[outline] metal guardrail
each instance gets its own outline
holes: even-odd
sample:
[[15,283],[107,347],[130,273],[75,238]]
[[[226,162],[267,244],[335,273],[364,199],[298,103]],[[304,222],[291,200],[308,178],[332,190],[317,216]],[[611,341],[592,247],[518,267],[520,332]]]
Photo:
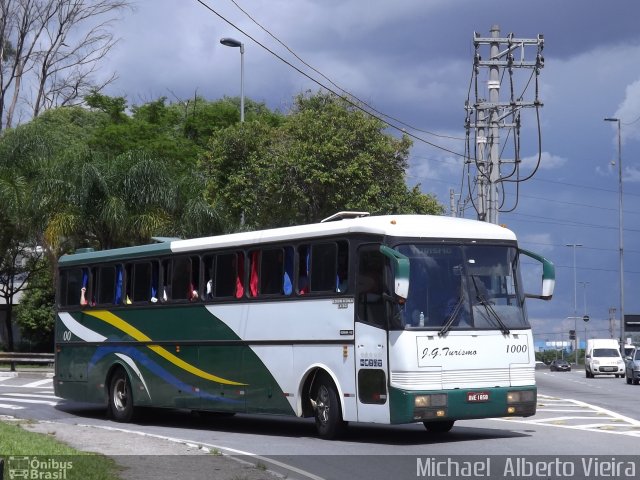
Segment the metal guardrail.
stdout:
[[54,353],[42,353],[20,352],[0,352],[0,364],[10,364],[12,372],[15,368],[15,364],[30,364],[49,365],[53,365],[55,357]]

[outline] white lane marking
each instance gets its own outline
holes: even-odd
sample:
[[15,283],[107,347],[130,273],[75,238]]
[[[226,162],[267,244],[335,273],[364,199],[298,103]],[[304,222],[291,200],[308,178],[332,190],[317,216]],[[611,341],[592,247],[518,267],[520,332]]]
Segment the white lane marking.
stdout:
[[15,410],[24,409],[25,407],[15,405],[7,404],[0,403],[0,408],[5,409],[10,409]]
[[46,379],[36,381],[23,385],[25,387],[30,388],[37,387],[48,384],[52,385],[53,381],[50,377]]
[[0,397],[0,401],[8,401],[22,403],[41,404],[46,405],[55,406],[59,403],[45,400],[35,400],[19,398],[10,398]]
[[[588,415],[558,416],[542,418],[518,419],[513,417],[505,418],[495,418],[491,420],[555,427],[625,435],[630,436],[640,436],[640,432],[636,429],[640,426],[640,421],[630,417],[625,416],[613,411],[575,399],[564,399],[542,395],[538,395],[538,402],[540,406],[538,413],[542,414],[548,412],[560,412],[564,413],[577,412]],[[571,420],[596,420],[600,422],[588,424],[586,423],[571,425],[557,423]],[[579,407],[581,410],[556,409],[563,405],[570,407]],[[556,408],[545,409],[547,404]]]
[[183,439],[154,434],[150,434],[145,432],[114,427],[83,424],[77,424],[78,426],[85,427],[98,428],[108,430],[135,434],[148,437],[161,439],[181,444],[198,446],[201,448],[212,449],[230,452],[230,454],[224,454],[235,460],[244,463],[241,459],[234,458],[232,454],[239,455],[249,456],[255,459],[270,463],[277,466],[304,476],[312,480],[325,480],[324,478],[311,473],[288,464],[271,459],[271,458],[244,451],[222,446]]
[[632,424],[633,426],[640,427],[640,421],[620,414],[616,412],[594,405],[589,404],[578,400],[570,400],[580,406],[581,405],[592,409],[607,415],[609,415],[619,420]]
[[4,393],[1,395],[8,396],[17,397],[38,398],[59,399],[61,398],[54,395],[30,394],[16,393]]
[[45,392],[50,391],[53,393],[53,389],[49,386],[28,387],[25,385],[2,385],[0,382],[0,388],[5,388],[3,389],[10,388],[29,388],[41,390]]

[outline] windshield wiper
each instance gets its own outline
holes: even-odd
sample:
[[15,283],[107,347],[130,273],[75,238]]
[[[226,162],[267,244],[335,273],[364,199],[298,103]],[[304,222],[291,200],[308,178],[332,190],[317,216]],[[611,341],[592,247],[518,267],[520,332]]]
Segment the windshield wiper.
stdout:
[[463,304],[464,298],[462,294],[456,303],[452,312],[445,323],[442,328],[437,335],[441,336],[445,335],[450,329],[453,323],[457,317]]
[[489,317],[493,317],[499,325],[501,330],[503,334],[509,334],[510,330],[508,328],[501,319],[499,315],[495,311],[488,300],[481,294],[477,285],[475,276],[471,274],[471,277],[474,287],[476,293],[476,297],[480,304],[484,306],[487,313]]

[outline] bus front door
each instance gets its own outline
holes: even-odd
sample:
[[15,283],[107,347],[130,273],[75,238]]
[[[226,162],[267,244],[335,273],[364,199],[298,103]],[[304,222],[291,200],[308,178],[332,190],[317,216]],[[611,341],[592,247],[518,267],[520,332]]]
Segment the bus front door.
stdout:
[[355,330],[356,360],[356,377],[358,401],[358,421],[378,423],[389,423],[390,418],[387,387],[388,357],[387,347],[388,343],[386,325],[386,306],[384,298],[384,275],[386,260],[379,250],[379,245],[364,246],[359,250],[356,298],[357,306]]

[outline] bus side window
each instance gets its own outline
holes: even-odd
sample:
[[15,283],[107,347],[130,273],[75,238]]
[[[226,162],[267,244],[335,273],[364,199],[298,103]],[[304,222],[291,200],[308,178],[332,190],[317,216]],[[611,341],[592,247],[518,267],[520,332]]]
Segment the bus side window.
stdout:
[[81,285],[80,304],[82,306],[88,305],[88,298],[90,297],[91,293],[89,289],[89,283],[90,279],[89,272],[89,268],[85,267],[82,270],[82,281]]
[[121,304],[123,299],[122,294],[123,296],[123,286],[124,288],[123,281],[124,281],[123,274],[123,266],[119,263],[116,267],[116,279],[115,277],[116,282],[113,303],[116,304]]
[[254,297],[258,296],[259,271],[260,257],[260,250],[254,250],[249,252],[250,264],[249,291],[249,296]]
[[309,245],[301,245],[298,249],[298,267],[297,290],[300,295],[304,295],[309,293],[309,268],[310,260]]
[[150,301],[153,303],[157,303],[159,294],[159,280],[160,276],[159,261],[152,261],[152,269],[150,289]]
[[293,247],[285,247],[284,252],[284,266],[283,287],[283,291],[284,295],[288,296],[293,293],[293,282],[294,260],[294,251]]
[[143,263],[137,263],[133,265],[132,292],[132,297],[130,297],[133,302],[145,302],[150,300],[150,286],[152,283],[152,267],[151,263],[145,262]]
[[92,267],[90,271],[90,294],[88,298],[90,298],[90,306],[95,307],[97,303],[97,296],[99,277],[99,269],[96,267]]
[[160,300],[161,302],[165,302],[169,301],[172,297],[172,292],[170,282],[171,277],[172,279],[172,264],[170,259],[166,259],[162,261],[162,267],[160,285],[161,285]]
[[191,256],[190,259],[190,272],[189,295],[189,301],[196,301],[200,299],[200,256]]
[[132,303],[133,291],[133,265],[129,263],[125,265],[125,285],[124,304],[128,305]]
[[270,249],[262,251],[262,258],[260,272],[260,294],[265,295],[283,294],[283,288],[284,262],[283,251],[280,247],[276,249]]
[[62,270],[60,274],[61,280],[61,289],[59,301],[62,306],[76,306],[81,305],[83,269],[75,268],[71,269]]
[[384,328],[386,324],[385,303],[383,300],[384,288],[384,277],[386,257],[376,249],[366,247],[360,251],[358,260],[357,291],[357,305],[358,317],[360,321],[373,324]]
[[175,300],[189,300],[192,294],[191,281],[191,261],[189,257],[176,257],[173,261],[173,267],[171,279],[172,298]]
[[203,259],[205,288],[204,295],[204,300],[212,300],[214,297],[214,290],[215,268],[215,264],[216,256],[212,254],[210,255],[205,255]]
[[245,278],[244,274],[245,268],[245,259],[244,252],[240,251],[236,253],[236,283],[235,296],[238,300],[244,296],[245,286]]
[[102,304],[113,303],[115,296],[115,286],[116,274],[114,266],[104,266],[99,268],[98,273],[98,282],[97,303]]
[[338,244],[337,272],[336,281],[336,293],[343,293],[347,291],[348,287],[348,270],[349,264],[348,247],[348,243],[344,241],[339,241]]
[[336,283],[337,273],[336,269],[337,265],[337,245],[333,243],[312,244],[311,254],[310,285],[311,292],[335,292],[336,288]]
[[234,297],[239,299],[243,297],[245,288],[244,270],[245,256],[243,251],[238,252],[222,254],[217,255],[215,259],[215,275],[212,279],[212,285],[213,295],[215,298],[226,297]]

